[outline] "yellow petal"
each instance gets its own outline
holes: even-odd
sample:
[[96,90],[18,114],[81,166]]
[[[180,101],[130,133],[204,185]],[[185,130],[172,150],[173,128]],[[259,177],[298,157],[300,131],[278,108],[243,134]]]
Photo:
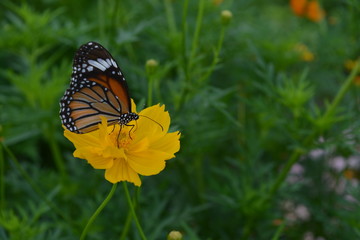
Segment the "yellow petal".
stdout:
[[101,124],[98,124],[99,128],[98,132],[99,136],[99,139],[105,139],[108,133],[107,128],[108,130],[107,120],[104,116],[100,116],[101,120]]
[[132,112],[137,113],[136,105],[133,99],[131,97],[131,108]]
[[156,141],[151,142],[151,148],[154,149],[165,152],[173,154],[179,151],[180,149],[180,140],[179,142],[180,137],[180,133],[178,131],[173,133],[168,133],[164,136],[155,140]]
[[113,166],[105,171],[105,177],[109,182],[114,183],[122,181],[126,181],[134,183],[134,185],[139,186],[141,185],[141,181],[140,178],[136,172],[131,168],[129,166],[125,160],[123,159],[115,159],[114,162]]
[[126,160],[126,155],[124,149],[125,148],[118,148],[111,146],[104,148],[102,152],[102,156],[104,157],[117,158],[125,158]]
[[89,164],[90,164],[96,169],[106,169],[112,167],[113,163],[113,157],[105,157],[101,154],[101,150],[85,147],[81,148],[79,148],[75,150],[73,155],[78,158],[85,159],[87,160]]
[[97,146],[98,142],[98,138],[96,135],[88,133],[89,134],[79,134],[71,132],[67,130],[64,131],[64,136],[70,140],[75,146],[76,148],[79,146]]
[[134,152],[128,153],[128,164],[139,174],[147,176],[157,174],[165,168],[165,161],[174,157],[174,155],[172,154],[167,153],[159,151],[148,149],[150,150],[139,152]]
[[[96,150],[98,149],[86,147],[79,147],[74,151],[73,155],[75,156],[73,157],[85,159],[86,158],[90,155],[92,155],[96,154]],[[99,151],[97,155],[100,155],[100,151],[102,150],[97,150]]]
[[140,140],[132,142],[133,143],[129,145],[127,150],[127,154],[129,152],[136,152],[147,151],[145,150],[149,149],[149,142],[148,138],[143,138]]
[[146,136],[155,136],[162,135],[166,134],[169,128],[170,122],[170,118],[169,113],[165,110],[165,106],[160,106],[160,104],[159,104],[142,110],[139,114],[139,120],[137,120],[135,130],[136,128],[136,134],[138,138],[142,138]]

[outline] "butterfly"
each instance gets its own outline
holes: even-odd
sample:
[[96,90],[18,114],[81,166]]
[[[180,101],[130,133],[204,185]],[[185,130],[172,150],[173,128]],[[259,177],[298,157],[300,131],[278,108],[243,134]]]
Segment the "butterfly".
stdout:
[[76,53],[74,59],[70,86],[65,92],[60,101],[60,116],[62,123],[69,131],[81,134],[90,132],[98,129],[98,124],[101,123],[101,116],[105,117],[109,125],[120,124],[120,126],[127,125],[131,121],[140,118],[136,113],[132,112],[128,88],[125,78],[117,63],[108,51],[98,43],[94,42],[88,42],[80,47]]

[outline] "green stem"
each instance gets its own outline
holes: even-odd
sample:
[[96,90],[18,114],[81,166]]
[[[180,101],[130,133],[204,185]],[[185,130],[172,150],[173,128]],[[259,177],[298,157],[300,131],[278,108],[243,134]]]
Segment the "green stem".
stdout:
[[283,232],[286,226],[286,221],[283,221],[283,222],[278,228],[271,240],[276,240],[280,239],[281,235]]
[[125,240],[127,237],[128,232],[129,232],[131,220],[132,220],[132,215],[130,210],[129,210],[127,215],[123,230],[122,231],[120,238],[120,240]]
[[108,195],[101,204],[95,212],[88,221],[87,224],[84,229],[81,235],[80,240],[86,239],[85,238],[87,233],[91,225],[96,218],[107,204],[110,200],[115,192],[115,191],[117,187],[118,183],[114,183],[111,189],[111,190]]
[[138,219],[135,211],[134,206],[131,200],[127,185],[127,184],[124,180],[123,185],[124,189],[128,204],[129,204],[130,210],[132,214],[132,216],[135,222],[137,228],[142,239],[142,240],[146,240],[147,239],[143,231]]
[[327,110],[324,115],[323,118],[326,118],[334,114],[335,111],[338,105],[343,98],[346,93],[353,84],[354,79],[358,73],[359,72],[360,62],[360,58],[356,63],[355,67],[352,70],[349,76],[346,80],[344,84],[342,86],[331,104],[327,109]]
[[[198,48],[198,45],[201,28],[204,10],[205,2],[204,0],[200,0],[199,4],[197,17],[195,30],[193,39],[192,44],[191,52],[189,60],[189,64],[188,69],[191,71],[192,66],[194,58],[195,58],[196,52]],[[191,81],[191,77],[187,80]]]
[[[326,129],[319,129],[317,128],[305,139],[301,145],[302,148],[295,149],[287,162],[280,173],[280,174],[270,189],[268,194],[264,200],[263,204],[268,204],[272,199],[275,194],[279,189],[281,187],[293,165],[298,161],[301,156],[309,146],[315,140],[319,133]],[[328,107],[326,111],[323,115],[318,118],[320,119],[325,119],[331,117],[336,111],[337,107],[353,83],[353,81],[359,70],[359,60],[356,65],[352,71],[349,76],[343,84],[332,102]],[[251,232],[253,228],[254,224],[252,221],[248,221],[245,233],[243,239],[247,239]]]
[[[180,89],[178,98],[176,102],[175,103],[175,107],[177,110],[181,108],[182,105],[185,100],[185,96],[188,88],[188,83],[190,80],[190,76],[188,66],[189,58],[188,60],[187,41],[187,19],[189,0],[184,0],[183,4],[182,21],[181,43],[181,59],[179,63],[179,70],[180,70],[182,70],[184,75],[185,81],[180,80]],[[180,75],[180,71],[179,71],[179,75]]]
[[47,133],[47,137],[50,147],[51,150],[54,157],[54,161],[56,166],[59,171],[63,181],[66,179],[67,179],[67,174],[64,162],[62,157],[61,152],[54,135],[53,133],[55,132],[52,126],[49,126]]
[[152,104],[153,92],[154,78],[151,73],[150,75],[149,73],[148,78],[148,92],[147,105],[149,108]]
[[186,82],[188,82],[190,77],[189,76],[188,64],[187,49],[187,19],[188,6],[189,0],[185,0],[184,2],[182,20],[182,24],[183,22],[182,29],[182,53],[183,57],[182,62],[183,62],[183,66],[185,77]]
[[[132,213],[130,209],[129,209],[125,223],[122,233],[120,237],[120,240],[125,240],[129,231],[130,227],[130,225],[132,218]],[[136,209],[138,197],[140,188],[137,187],[136,190],[135,195],[134,193],[133,199],[132,201],[135,209]]]
[[194,156],[195,157],[194,166],[196,170],[197,187],[198,191],[198,195],[200,199],[200,201],[203,201],[204,198],[203,198],[205,190],[204,182],[205,184],[204,177],[204,173],[203,169],[204,167],[203,160],[204,158],[201,153],[200,155],[199,153]]
[[170,33],[173,34],[175,34],[177,32],[175,20],[174,13],[171,1],[169,0],[164,0],[165,9],[167,21]]
[[[359,71],[360,64],[358,60],[356,65],[353,69],[349,76],[341,87],[331,104],[328,107],[325,113],[319,118],[325,119],[329,117],[335,113],[336,109],[340,102],[342,100],[352,84],[355,77]],[[298,160],[304,151],[301,149],[295,149],[288,161],[282,170],[279,176],[272,187],[270,188],[269,195],[269,201],[275,193],[281,186],[288,174],[292,167]],[[306,138],[301,146],[306,147],[313,142],[318,134],[319,130],[320,129],[316,129],[313,133]]]
[[217,63],[219,62],[219,58],[220,52],[222,48],[223,43],[225,34],[225,31],[226,27],[224,26],[222,26],[220,34],[220,38],[219,38],[217,46],[215,50],[213,60],[211,65],[209,69],[205,74],[200,80],[200,84],[201,83],[205,81],[206,81],[213,72]]
[[55,212],[67,222],[72,224],[75,225],[75,223],[70,219],[64,215],[62,210],[61,210],[52,202],[48,200],[46,196],[42,191],[34,182],[32,179],[26,172],[22,167],[21,165],[11,150],[1,143],[0,144],[4,149],[11,159],[15,165],[17,169],[27,182],[32,188],[48,206],[50,206],[53,211]]
[[0,210],[4,209],[5,207],[5,188],[4,179],[4,175],[5,169],[4,171],[5,165],[3,150],[2,144],[0,144]]
[[274,184],[270,189],[268,197],[269,201],[275,193],[280,187],[284,181],[292,167],[294,163],[296,163],[301,155],[304,151],[300,149],[295,149],[297,150],[294,150],[288,161],[282,170],[280,174]]

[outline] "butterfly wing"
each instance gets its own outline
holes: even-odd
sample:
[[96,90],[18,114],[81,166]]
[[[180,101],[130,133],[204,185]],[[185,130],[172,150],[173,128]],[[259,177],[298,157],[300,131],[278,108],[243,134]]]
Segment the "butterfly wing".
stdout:
[[97,129],[97,124],[101,122],[100,116],[106,117],[109,124],[114,124],[118,122],[121,115],[131,112],[131,107],[130,98],[128,92],[128,88],[124,77],[116,62],[108,51],[98,43],[90,42],[81,46],[75,55],[70,87],[66,91],[60,102],[60,117],[64,126],[70,131],[78,133],[86,133]]

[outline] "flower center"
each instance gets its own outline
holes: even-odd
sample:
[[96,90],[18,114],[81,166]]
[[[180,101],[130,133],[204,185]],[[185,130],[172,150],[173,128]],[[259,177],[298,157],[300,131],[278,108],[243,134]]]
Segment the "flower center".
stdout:
[[[122,148],[126,149],[129,144],[131,143],[135,136],[133,131],[131,132],[130,133],[126,126],[121,128],[117,128],[109,134],[109,136],[115,147],[116,146],[118,148]],[[130,135],[131,133],[131,137]]]

